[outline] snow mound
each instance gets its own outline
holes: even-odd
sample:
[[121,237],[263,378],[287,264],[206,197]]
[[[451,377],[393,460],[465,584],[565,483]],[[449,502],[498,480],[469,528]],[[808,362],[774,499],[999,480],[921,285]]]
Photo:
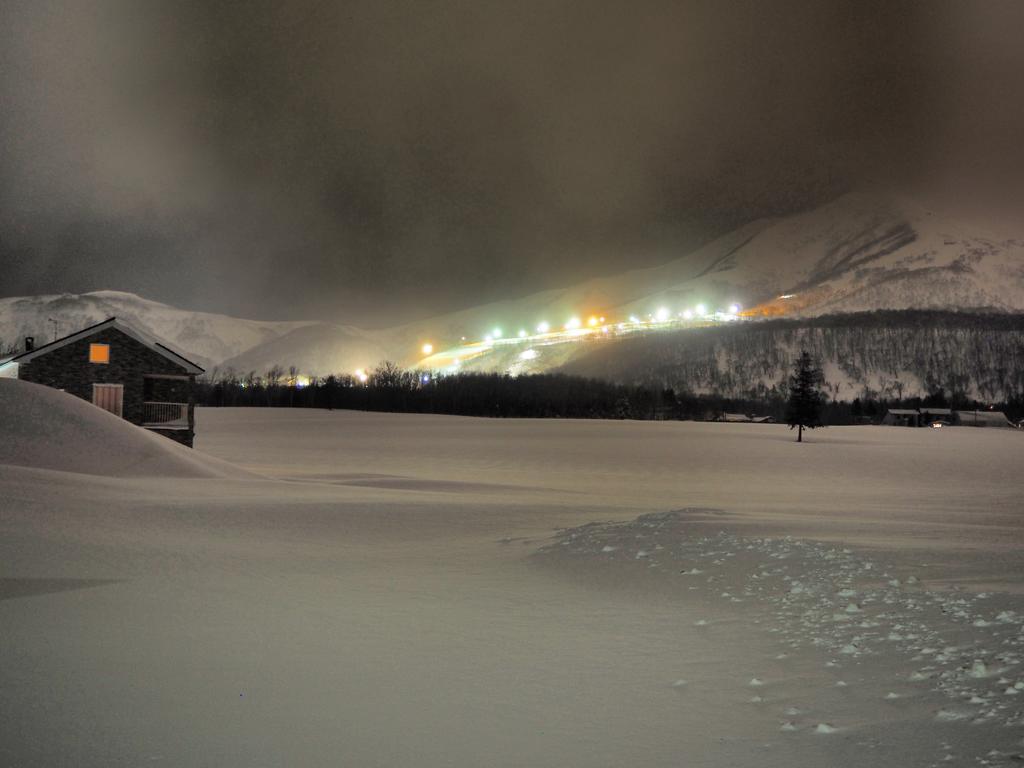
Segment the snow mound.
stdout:
[[0,466],[5,464],[77,473],[117,477],[163,476],[182,477],[224,477],[245,475],[244,471],[224,462],[186,448],[164,437],[144,430],[79,398],[46,386],[10,379],[0,379]]

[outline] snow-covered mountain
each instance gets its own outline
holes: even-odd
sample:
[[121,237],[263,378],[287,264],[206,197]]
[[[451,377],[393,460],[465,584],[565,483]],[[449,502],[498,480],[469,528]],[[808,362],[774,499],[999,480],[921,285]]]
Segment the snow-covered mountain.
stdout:
[[217,314],[182,310],[169,305],[145,299],[134,294],[115,291],[99,291],[83,294],[64,294],[0,299],[0,352],[12,346],[21,346],[25,336],[34,336],[37,344],[52,340],[54,335],[63,336],[115,316],[126,320],[140,329],[152,333],[201,366],[208,367],[270,342],[296,329],[313,324],[309,322],[278,322],[247,320]]
[[661,306],[680,309],[700,304],[723,307],[734,302],[770,315],[806,316],[883,309],[1024,310],[1024,239],[992,234],[971,225],[947,218],[909,200],[852,192],[820,208],[786,218],[755,221],[688,254],[659,266],[589,280],[567,288],[546,291],[519,299],[491,304],[411,324],[401,329],[410,347],[417,337],[453,342],[462,336],[479,339],[492,327],[532,329],[541,318],[559,325],[571,316],[598,313],[614,319],[651,313]]
[[[11,344],[27,334],[50,337],[49,317],[57,320],[62,334],[116,314],[169,341],[201,365],[261,372],[275,365],[294,366],[307,373],[349,372],[387,358],[412,366],[425,340],[440,349],[457,346],[463,338],[477,341],[497,326],[512,334],[519,328],[534,329],[542,320],[557,328],[572,316],[604,315],[612,322],[635,314],[644,316],[662,306],[677,310],[701,304],[718,308],[736,302],[757,315],[803,317],[881,309],[930,309],[982,311],[1024,311],[1024,239],[993,234],[935,212],[910,200],[859,192],[846,195],[820,208],[786,218],[755,221],[690,253],[656,267],[630,271],[376,331],[320,322],[264,322],[181,310],[129,294],[107,291],[86,294],[0,299],[0,343]],[[564,349],[550,349],[530,365],[532,369],[553,369],[588,351],[583,343]],[[473,368],[494,370],[512,370],[505,349],[474,359]]]

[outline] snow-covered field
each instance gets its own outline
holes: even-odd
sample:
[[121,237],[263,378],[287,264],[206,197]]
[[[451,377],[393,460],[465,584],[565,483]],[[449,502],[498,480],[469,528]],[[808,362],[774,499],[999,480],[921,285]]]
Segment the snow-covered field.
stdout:
[[0,765],[703,766],[901,766],[1015,764],[1024,732],[1023,434],[1009,430],[829,428],[797,446],[787,428],[767,425],[577,421],[520,421],[293,410],[200,410],[195,453],[144,433],[78,400],[24,383],[0,380]]

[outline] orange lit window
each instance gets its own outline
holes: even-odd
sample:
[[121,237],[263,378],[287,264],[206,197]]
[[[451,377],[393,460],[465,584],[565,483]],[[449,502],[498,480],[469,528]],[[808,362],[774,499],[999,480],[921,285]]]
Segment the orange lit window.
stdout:
[[110,356],[109,344],[100,344],[95,343],[90,344],[89,355],[89,361],[92,363],[109,364]]

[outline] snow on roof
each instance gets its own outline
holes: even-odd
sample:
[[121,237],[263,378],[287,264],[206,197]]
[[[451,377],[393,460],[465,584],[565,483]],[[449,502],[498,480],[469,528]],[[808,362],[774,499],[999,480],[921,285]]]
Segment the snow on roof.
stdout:
[[888,413],[895,415],[917,415],[920,413],[916,410],[912,409],[893,409],[888,409]]
[[1012,426],[1012,424],[1008,419],[1003,412],[981,410],[977,411],[971,410],[961,410],[956,412],[962,425],[983,424],[989,426]]
[[746,414],[736,413],[724,413],[722,416],[722,420],[728,422],[749,422],[752,420]]
[[952,415],[952,410],[948,408],[923,407],[919,410],[922,414],[939,415]]
[[106,320],[34,349],[15,356],[10,360],[20,362],[28,362],[38,356],[49,352],[108,328],[115,328],[150,348],[161,355],[184,368],[189,373],[198,375],[204,373],[203,369],[180,354],[171,349],[151,335],[135,327],[122,319],[111,317]]
[[136,426],[84,400],[48,386],[12,379],[0,379],[0,464],[114,477],[164,476],[179,477],[228,477],[245,475],[244,471],[229,464],[184,447],[166,438]]

